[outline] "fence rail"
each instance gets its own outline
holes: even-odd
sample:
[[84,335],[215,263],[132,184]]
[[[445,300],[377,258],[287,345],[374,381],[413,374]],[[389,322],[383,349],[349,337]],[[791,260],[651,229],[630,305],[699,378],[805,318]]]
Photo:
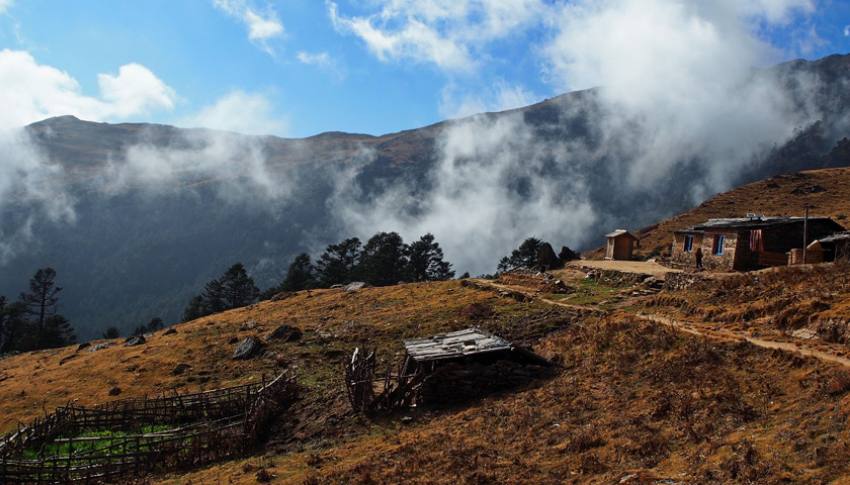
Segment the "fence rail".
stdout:
[[[24,483],[41,484],[111,482],[123,477],[159,471],[183,469],[241,454],[256,446],[268,426],[269,421],[292,403],[297,391],[292,377],[282,374],[271,382],[245,385],[192,394],[115,401],[92,407],[64,406],[0,439],[0,484]],[[99,436],[78,436],[82,431],[99,430],[124,433]],[[171,426],[161,431],[139,432],[144,426],[164,426]]]

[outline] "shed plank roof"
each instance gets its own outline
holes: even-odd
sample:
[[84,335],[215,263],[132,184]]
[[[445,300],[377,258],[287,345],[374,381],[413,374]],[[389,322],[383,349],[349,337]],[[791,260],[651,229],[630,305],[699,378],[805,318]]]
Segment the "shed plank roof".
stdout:
[[618,229],[614,231],[605,235],[606,238],[612,238],[621,236],[626,235],[634,239],[638,239],[639,238],[627,230],[623,229]]
[[408,354],[416,361],[426,361],[458,357],[497,351],[511,350],[513,347],[511,343],[497,336],[488,333],[476,328],[469,328],[464,330],[431,336],[426,338],[405,340],[404,345]]

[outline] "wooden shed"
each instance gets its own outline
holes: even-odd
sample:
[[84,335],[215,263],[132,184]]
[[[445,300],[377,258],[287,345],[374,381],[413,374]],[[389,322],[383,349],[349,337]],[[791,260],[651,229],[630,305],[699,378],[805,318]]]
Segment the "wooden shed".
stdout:
[[812,255],[806,255],[807,262],[815,262],[845,260],[850,259],[850,232],[840,232],[819,239],[811,243],[806,250]]
[[605,259],[612,260],[631,260],[634,248],[639,238],[630,232],[624,229],[618,229],[606,235],[607,241]]

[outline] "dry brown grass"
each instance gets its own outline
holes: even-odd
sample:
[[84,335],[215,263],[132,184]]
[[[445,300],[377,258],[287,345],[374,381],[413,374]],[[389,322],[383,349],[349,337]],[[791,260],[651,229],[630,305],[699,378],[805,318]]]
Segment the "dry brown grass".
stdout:
[[718,278],[705,279],[684,291],[665,291],[644,302],[652,311],[677,315],[698,321],[723,324],[731,329],[770,334],[776,337],[815,336],[824,342],[850,344],[850,266],[846,262],[799,267],[784,267]]
[[[619,315],[551,335],[540,343],[541,351],[559,355],[566,366],[558,376],[519,392],[495,395],[452,412],[420,416],[407,427],[396,423],[386,429],[318,450],[275,457],[275,483],[615,483],[628,474],[693,483],[824,483],[847,474],[845,458],[850,437],[846,425],[850,404],[845,372],[781,353],[768,352],[743,344],[716,344],[679,335],[668,329]],[[172,483],[253,482],[253,474],[240,473],[238,461],[172,479]]]
[[[283,364],[297,372],[306,395],[272,431],[275,436],[263,454],[155,480],[170,483],[504,483],[616,483],[626,475],[699,483],[733,483],[826,482],[848,475],[850,379],[844,370],[777,351],[767,351],[744,344],[721,344],[692,337],[621,313],[575,323],[569,313],[538,303],[523,303],[452,282],[368,289],[350,294],[340,290],[317,291],[209,317],[178,326],[176,335],[156,334],[145,347],[115,347],[93,353],[86,351],[60,365],[74,348],[21,355],[0,361],[0,376],[7,376],[0,399],[0,418],[7,428],[15,421],[39,414],[46,399],[46,408],[75,398],[87,404],[106,400],[109,388],[117,384],[126,396],[176,389],[212,388],[272,374]],[[563,365],[555,374],[531,376],[523,386],[499,390],[446,407],[421,409],[369,421],[350,413],[338,371],[353,345],[377,347],[386,364],[395,360],[402,338],[462,328],[473,323],[530,346]],[[693,294],[723,300],[756,284],[750,295],[786,296],[776,288],[792,283],[790,291],[804,291],[818,275],[763,275],[759,281],[727,281],[695,289]],[[301,342],[269,344],[272,357],[242,362],[230,361],[231,337],[258,334],[262,339],[283,322],[305,330]],[[665,303],[695,307],[685,291],[656,296],[662,311]],[[171,375],[172,368],[181,361],[193,366],[185,374]],[[837,272],[827,284],[841,281]]]
[[[76,352],[76,346],[11,356],[0,360],[0,432],[7,432],[16,425],[70,401],[86,404],[94,404],[116,398],[108,394],[113,387],[121,388],[121,398],[177,391],[188,392],[237,384],[272,376],[286,367],[294,370],[304,384],[314,392],[309,398],[317,401],[307,412],[322,416],[332,411],[338,415],[346,413],[345,400],[338,374],[343,361],[354,346],[367,344],[378,348],[387,360],[401,349],[400,339],[459,329],[474,323],[522,339],[565,323],[553,309],[541,304],[521,303],[486,292],[463,287],[455,281],[429,284],[412,284],[381,288],[370,288],[354,293],[334,289],[303,292],[283,301],[269,302],[206,317],[176,326],[177,333],[169,335],[158,332],[143,346],[124,347],[122,340],[111,341],[111,347],[93,353],[89,347]],[[231,356],[235,345],[229,341],[255,334],[268,344],[268,356],[245,361],[232,361]],[[283,323],[304,329],[304,336],[299,342],[283,343],[267,340],[266,336]],[[461,312],[471,305],[482,305],[491,308],[493,314],[473,322]],[[177,376],[172,371],[182,362],[192,367]],[[321,431],[311,427],[303,433],[312,435]],[[514,325],[520,321],[533,323],[527,325]]]

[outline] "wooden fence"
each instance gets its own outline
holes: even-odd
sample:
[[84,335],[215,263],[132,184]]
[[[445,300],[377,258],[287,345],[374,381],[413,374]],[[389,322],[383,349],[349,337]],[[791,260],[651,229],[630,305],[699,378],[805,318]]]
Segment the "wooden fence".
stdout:
[[[0,440],[0,484],[13,483],[53,484],[62,483],[95,483],[117,481],[122,477],[160,471],[179,470],[242,454],[256,446],[270,420],[291,404],[296,394],[294,379],[282,374],[270,383],[246,385],[193,394],[116,401],[93,407],[65,406]],[[110,432],[102,436],[78,436],[83,432],[97,430]],[[144,426],[169,427],[161,431],[138,432]]]

